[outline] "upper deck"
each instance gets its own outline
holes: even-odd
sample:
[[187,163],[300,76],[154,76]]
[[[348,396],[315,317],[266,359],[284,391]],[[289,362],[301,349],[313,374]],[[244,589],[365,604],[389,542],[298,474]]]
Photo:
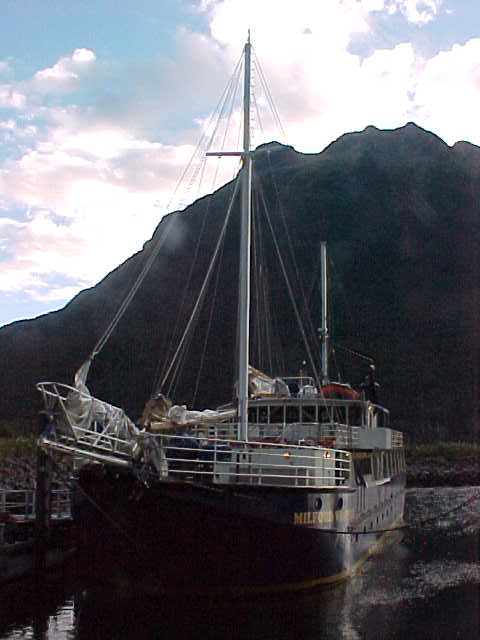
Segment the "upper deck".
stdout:
[[[288,395],[281,397],[271,394],[249,399],[248,418],[248,437],[252,439],[267,440],[300,444],[304,443],[335,447],[351,450],[393,449],[403,446],[403,433],[390,428],[390,412],[382,406],[362,397],[347,385],[334,385],[338,391],[334,397],[328,397],[317,391],[310,377],[283,378],[288,388]],[[202,424],[197,430],[216,437],[232,437],[237,427],[236,417],[232,417],[228,422],[209,426]],[[226,411],[234,405],[225,405],[219,409]]]

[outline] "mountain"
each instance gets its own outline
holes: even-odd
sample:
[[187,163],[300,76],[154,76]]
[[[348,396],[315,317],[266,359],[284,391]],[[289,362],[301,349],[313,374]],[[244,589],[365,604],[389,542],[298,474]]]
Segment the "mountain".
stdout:
[[[303,284],[305,303],[319,319],[319,246],[323,239],[328,243],[331,266],[331,334],[337,347],[332,355],[332,378],[337,370],[352,383],[361,382],[369,363],[352,355],[348,350],[374,356],[381,387],[381,401],[391,409],[393,421],[414,438],[470,438],[478,436],[479,370],[479,314],[480,148],[463,141],[449,148],[439,137],[411,123],[399,129],[382,131],[370,126],[362,132],[345,134],[318,154],[301,154],[276,142],[261,146],[255,155],[255,199],[270,204],[272,227],[286,232],[280,242],[288,255],[298,254],[297,263],[290,256],[286,262],[298,289]],[[167,224],[172,228],[148,275],[102,353],[95,359],[88,382],[93,394],[125,408],[132,418],[137,418],[190,315],[222,225],[231,187],[231,183],[187,208],[164,218],[146,246],[93,287],[78,294],[63,310],[31,320],[16,322],[0,329],[0,355],[3,366],[0,375],[0,419],[5,422],[20,417],[31,420],[40,403],[33,385],[40,380],[55,380],[68,383],[104,331]],[[234,380],[235,309],[237,293],[237,224],[228,229],[219,269],[189,347],[190,360],[183,363],[173,397],[178,404],[202,397],[201,406],[215,406],[230,399]],[[260,318],[260,329],[252,331],[252,363],[276,376],[299,369],[306,354],[293,314],[288,315],[288,291],[274,262],[275,244],[263,232],[254,248],[255,261],[262,251],[268,258],[254,292],[254,314]]]

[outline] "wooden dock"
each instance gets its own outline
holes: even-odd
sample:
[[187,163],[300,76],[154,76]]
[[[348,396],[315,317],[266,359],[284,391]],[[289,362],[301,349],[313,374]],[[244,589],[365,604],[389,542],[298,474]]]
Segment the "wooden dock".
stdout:
[[[26,576],[34,573],[38,554],[38,531],[36,514],[38,513],[37,494],[35,489],[18,490],[0,489],[0,584]],[[52,489],[50,493],[48,530],[46,535],[42,561],[45,570],[60,564],[73,551],[73,532],[71,512],[70,489]]]

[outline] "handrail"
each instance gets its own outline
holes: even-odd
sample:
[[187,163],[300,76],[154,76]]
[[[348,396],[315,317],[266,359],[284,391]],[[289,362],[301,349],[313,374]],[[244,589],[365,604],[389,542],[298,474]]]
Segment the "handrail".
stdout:
[[[0,513],[7,514],[25,520],[30,520],[35,518],[36,499],[36,489],[0,489]],[[67,487],[60,489],[52,489],[50,500],[50,514],[52,518],[71,517],[71,510],[70,491]]]
[[306,487],[339,487],[348,485],[350,474],[350,454],[342,450],[323,447],[275,443],[251,442],[240,440],[207,439],[184,435],[154,435],[162,460],[162,479],[173,481],[178,477],[199,477],[204,481],[214,484],[259,484],[263,486]]

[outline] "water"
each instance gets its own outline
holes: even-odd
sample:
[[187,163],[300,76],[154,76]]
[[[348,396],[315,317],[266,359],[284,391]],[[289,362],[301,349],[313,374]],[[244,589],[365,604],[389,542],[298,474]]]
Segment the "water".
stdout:
[[125,640],[203,638],[283,639],[287,640],[340,639],[354,640],[373,639],[459,638],[477,640],[480,636],[480,499],[473,500],[449,516],[437,517],[443,512],[480,493],[480,487],[413,489],[407,492],[406,518],[413,523],[431,516],[435,519],[426,525],[409,531],[404,537],[381,549],[350,579],[327,590],[229,603],[224,605],[194,602],[173,603],[135,598],[131,593],[111,593],[79,584],[69,572],[50,581],[41,598],[35,596],[25,586],[0,593],[0,639],[85,640],[121,638]]

